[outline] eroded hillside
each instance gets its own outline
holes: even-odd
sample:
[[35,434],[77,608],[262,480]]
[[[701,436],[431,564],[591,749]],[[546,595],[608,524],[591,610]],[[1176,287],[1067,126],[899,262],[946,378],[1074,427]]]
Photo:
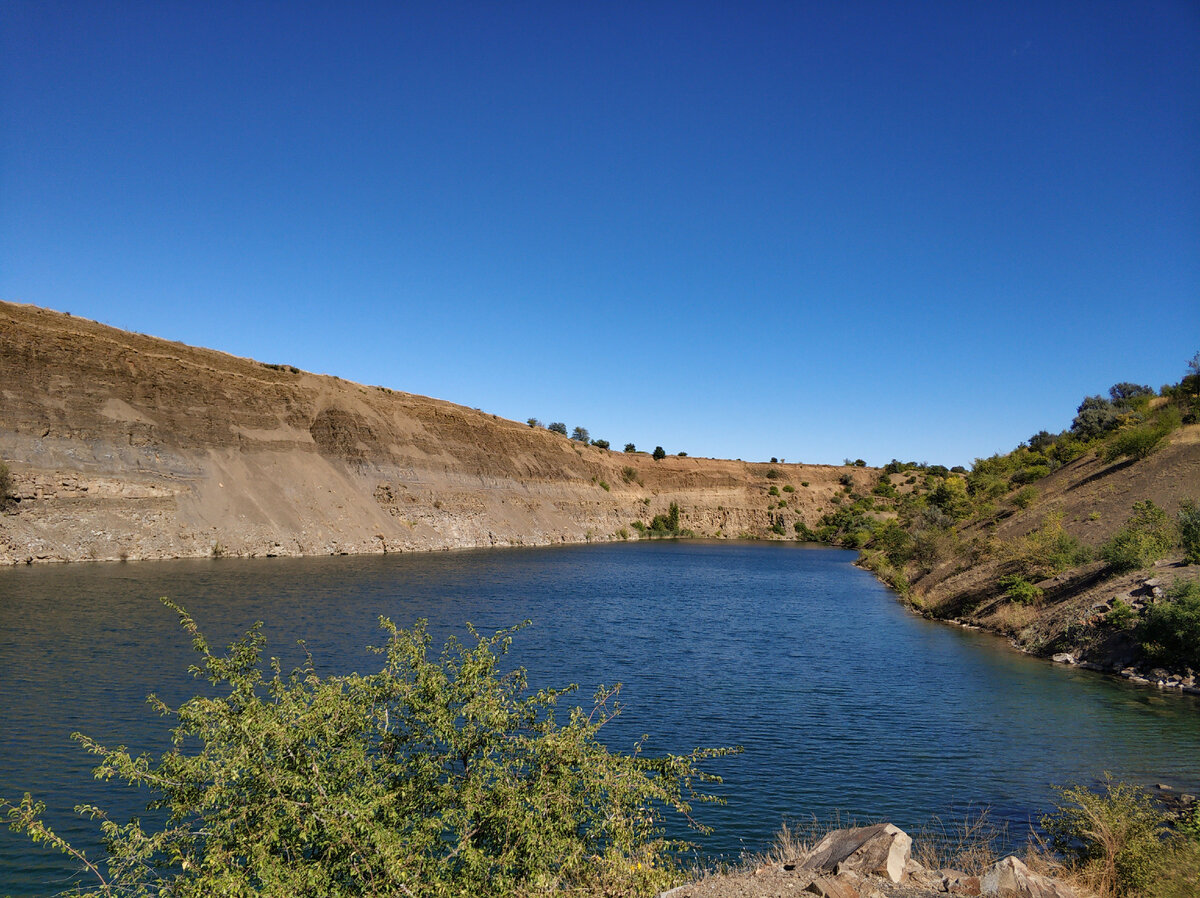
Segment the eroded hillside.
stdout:
[[848,477],[865,490],[878,474],[866,468],[751,463],[611,451],[452,403],[245,359],[124,331],[36,307],[0,302],[0,460],[10,468],[15,501],[0,519],[0,563],[240,555],[375,553],[466,547],[534,545],[634,538],[677,503],[679,529],[700,536],[794,538],[796,523],[815,524]]

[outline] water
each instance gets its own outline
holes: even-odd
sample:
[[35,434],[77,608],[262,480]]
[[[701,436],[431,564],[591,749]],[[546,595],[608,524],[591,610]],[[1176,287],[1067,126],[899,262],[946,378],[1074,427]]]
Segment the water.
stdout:
[[[578,682],[585,702],[599,683],[622,681],[627,710],[607,734],[610,746],[626,750],[645,732],[649,751],[686,752],[697,746],[742,745],[745,753],[712,764],[725,778],[726,807],[703,807],[699,817],[717,831],[699,842],[708,857],[765,849],[781,822],[850,815],[861,820],[887,819],[911,831],[935,816],[950,817],[985,803],[1017,842],[1052,801],[1051,783],[1091,782],[1106,772],[1137,782],[1200,789],[1200,704],[1194,697],[1160,693],[1019,655],[997,638],[930,623],[910,615],[844,551],[783,544],[691,541],[357,558],[177,561],[0,570],[0,796],[15,799],[28,790],[48,804],[48,818],[68,839],[94,846],[94,826],[70,813],[75,802],[92,801],[130,816],[145,797],[126,788],[91,781],[93,761],[68,738],[74,730],[133,749],[162,750],[166,726],[143,702],[150,691],[177,703],[199,688],[188,675],[189,641],[158,597],[169,596],[189,609],[214,646],[226,645],[257,619],[265,620],[269,651],[294,664],[302,637],[325,673],[365,672],[378,662],[362,647],[383,641],[376,620],[383,613],[402,626],[425,616],[438,642],[471,622],[485,632],[531,619],[514,643],[514,661],[527,667],[534,686]],[[0,894],[43,895],[64,888],[71,864],[0,829]]]

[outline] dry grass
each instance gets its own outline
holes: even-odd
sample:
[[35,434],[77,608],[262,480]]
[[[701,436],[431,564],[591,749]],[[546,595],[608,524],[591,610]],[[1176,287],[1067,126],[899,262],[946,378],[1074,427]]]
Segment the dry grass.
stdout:
[[1039,616],[1038,610],[1031,606],[1012,603],[1006,603],[999,606],[991,613],[979,621],[984,627],[995,630],[1008,635],[1015,635],[1035,622]]
[[977,876],[981,875],[999,859],[998,846],[1006,842],[1007,828],[992,822],[987,807],[976,811],[969,811],[965,817],[948,825],[937,817],[917,831],[913,838],[913,858],[927,869],[951,869]]

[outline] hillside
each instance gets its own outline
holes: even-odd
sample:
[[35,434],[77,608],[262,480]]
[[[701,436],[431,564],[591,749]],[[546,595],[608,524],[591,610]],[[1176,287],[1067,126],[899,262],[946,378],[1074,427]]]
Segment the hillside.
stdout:
[[0,460],[11,472],[13,502],[0,518],[0,563],[190,557],[224,554],[254,556],[378,553],[472,547],[538,545],[633,538],[678,504],[678,531],[703,536],[794,537],[796,524],[814,525],[847,476],[864,489],[878,473],[866,468],[752,463],[612,451],[452,403],[259,362],[120,330],[37,307],[0,302]]

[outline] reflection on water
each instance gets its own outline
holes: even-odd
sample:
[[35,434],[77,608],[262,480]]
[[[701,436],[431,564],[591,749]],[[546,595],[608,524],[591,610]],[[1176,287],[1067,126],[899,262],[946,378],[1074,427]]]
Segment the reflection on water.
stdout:
[[[1051,784],[1093,780],[1106,771],[1138,782],[1200,788],[1200,705],[1194,697],[1148,692],[1113,679],[1020,656],[996,638],[928,623],[907,614],[870,575],[851,566],[853,553],[783,544],[660,542],[589,547],[354,558],[183,561],[0,570],[0,795],[15,799],[26,790],[45,800],[65,836],[93,845],[94,829],[69,812],[81,800],[135,814],[143,797],[90,780],[91,761],[68,739],[74,730],[137,749],[163,749],[167,727],[143,703],[148,692],[177,703],[199,688],[186,674],[190,643],[158,598],[167,595],[189,609],[213,645],[225,645],[256,620],[264,620],[269,653],[296,664],[302,638],[326,673],[363,671],[379,662],[363,646],[382,641],[376,622],[384,614],[403,626],[424,617],[438,641],[472,621],[482,632],[532,620],[514,642],[514,661],[529,668],[531,685],[580,684],[584,701],[598,684],[622,681],[627,710],[607,734],[610,746],[625,749],[646,732],[648,750],[685,752],[696,746],[743,745],[745,753],[717,762],[727,806],[702,808],[701,818],[717,829],[701,846],[709,855],[764,849],[782,820],[849,814],[863,820],[887,818],[906,828],[985,803],[1020,842],[1030,819],[1048,808]],[[15,896],[59,889],[69,865],[6,831],[0,832],[0,884]]]

